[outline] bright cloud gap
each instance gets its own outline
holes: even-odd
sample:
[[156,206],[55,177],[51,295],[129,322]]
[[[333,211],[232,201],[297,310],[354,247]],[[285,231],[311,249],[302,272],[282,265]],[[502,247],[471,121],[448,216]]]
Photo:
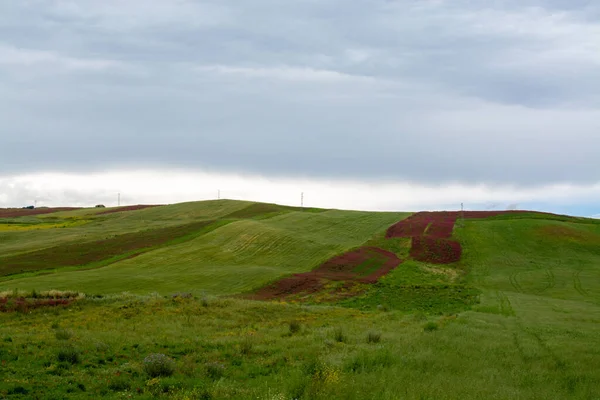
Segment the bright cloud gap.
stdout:
[[592,204],[600,195],[600,183],[588,185],[556,184],[527,189],[508,186],[472,185],[452,183],[435,185],[403,182],[372,183],[365,181],[273,178],[255,175],[213,173],[185,170],[160,170],[145,169],[84,174],[62,173],[38,173],[0,177],[0,207],[20,207],[35,203],[39,206],[92,206],[96,204],[116,205],[120,194],[121,205],[138,204],[164,204],[191,201],[216,199],[220,194],[221,198],[270,202],[289,205],[300,205],[301,193],[304,193],[304,206],[313,207],[381,211],[456,210],[463,202],[466,209],[499,209],[522,208],[553,211],[569,206]]

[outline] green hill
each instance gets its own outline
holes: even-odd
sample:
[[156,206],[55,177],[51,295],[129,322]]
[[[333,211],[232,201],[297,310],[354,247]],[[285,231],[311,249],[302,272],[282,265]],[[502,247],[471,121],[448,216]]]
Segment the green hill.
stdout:
[[[65,289],[104,294],[128,291],[142,294],[155,291],[165,294],[175,291],[216,294],[231,294],[256,288],[283,275],[308,271],[335,255],[362,244],[408,214],[308,209],[223,200],[172,205],[96,216],[97,210],[63,212],[58,215],[48,214],[39,220],[65,220],[68,226],[71,217],[86,223],[70,227],[38,230],[33,222],[29,231],[0,231],[0,273],[8,276],[0,279],[0,289]],[[31,274],[39,276],[23,277],[23,272]]]
[[[0,398],[21,398],[336,399],[598,399],[600,383],[600,221],[537,213],[515,213],[467,220],[455,226],[450,238],[431,242],[430,251],[445,240],[462,245],[460,261],[446,264],[416,261],[411,255],[411,237],[386,238],[386,229],[411,214],[291,208],[269,204],[221,200],[165,206],[106,214],[88,209],[0,220],[0,293],[0,310],[17,312],[0,312]],[[397,255],[403,262],[375,284],[332,281],[312,293],[300,293],[275,302],[251,301],[239,296],[294,273],[309,280],[311,271],[333,257],[362,246],[377,247]],[[50,288],[85,292],[89,296],[75,300],[62,292],[43,293]],[[153,376],[151,366],[165,368],[165,376]],[[157,352],[169,357],[162,366],[159,356],[147,357]]]

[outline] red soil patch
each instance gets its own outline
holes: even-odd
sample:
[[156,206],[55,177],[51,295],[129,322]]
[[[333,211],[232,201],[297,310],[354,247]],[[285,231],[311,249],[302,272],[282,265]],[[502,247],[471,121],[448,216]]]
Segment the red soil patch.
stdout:
[[[331,282],[341,281],[346,282],[339,287],[340,292],[334,294],[333,299],[359,294],[353,288],[360,283],[373,283],[399,265],[401,261],[395,253],[372,247],[364,247],[330,259],[314,271],[285,278],[263,288],[249,297],[253,299],[264,300],[292,297],[300,294],[307,295],[326,290]],[[419,212],[391,226],[386,233],[386,238],[412,238],[410,256],[419,261],[437,264],[447,264],[461,261],[462,248],[459,242],[451,240],[455,223],[459,218],[478,219],[523,212],[524,211],[467,211]]]
[[333,281],[347,281],[347,286],[356,283],[374,283],[382,276],[388,273],[402,262],[394,253],[374,247],[363,247],[332,258],[313,271],[294,275],[280,280],[261,289],[248,297],[258,300],[265,300],[286,297],[299,294],[310,294],[320,291],[329,283]]
[[36,299],[20,297],[21,298],[0,298],[0,312],[27,312],[34,309],[46,307],[66,306],[76,300],[72,298],[44,299]]
[[409,254],[416,260],[426,262],[438,264],[447,264],[459,261],[462,254],[462,248],[459,242],[443,238],[439,238],[428,236],[412,237],[412,246]]
[[134,205],[132,206],[125,206],[112,209],[111,209],[97,213],[96,215],[102,215],[114,213],[119,212],[132,211],[139,210],[147,208],[157,207],[161,205]]
[[600,244],[600,235],[588,231],[578,230],[568,226],[545,226],[538,229],[538,234],[545,239],[551,238],[561,240],[559,241],[569,240],[585,244]]
[[53,247],[7,257],[0,257],[0,276],[30,271],[34,271],[69,266],[81,266],[105,260],[131,252],[136,252],[128,257],[132,257],[157,246],[163,245],[177,238],[183,238],[201,231],[215,221],[200,221],[196,222],[164,228],[128,233],[104,239],[86,242],[81,241],[63,244]]
[[13,218],[25,216],[31,216],[35,215],[48,214],[63,211],[71,211],[80,209],[82,208],[70,207],[58,207],[54,208],[48,208],[26,209],[8,208],[0,209],[0,218]]
[[449,239],[452,235],[456,220],[462,216],[467,219],[479,219],[493,217],[500,215],[519,213],[523,211],[485,211],[419,212],[391,226],[386,233],[386,238],[403,237],[412,237],[412,244],[410,254],[415,260],[438,264],[445,264],[460,261],[462,250],[460,243]]

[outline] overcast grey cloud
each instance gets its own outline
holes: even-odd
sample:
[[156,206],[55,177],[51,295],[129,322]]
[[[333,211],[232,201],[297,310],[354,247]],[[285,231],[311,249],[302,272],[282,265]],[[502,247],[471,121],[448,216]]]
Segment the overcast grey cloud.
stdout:
[[307,0],[235,2],[231,1],[53,0],[0,1],[0,176],[52,170],[77,172],[134,167],[172,167],[274,176],[357,179],[437,184],[447,182],[501,184],[525,186],[560,183],[591,184],[600,181],[600,5],[589,1],[541,0],[477,2],[463,0],[375,1]]

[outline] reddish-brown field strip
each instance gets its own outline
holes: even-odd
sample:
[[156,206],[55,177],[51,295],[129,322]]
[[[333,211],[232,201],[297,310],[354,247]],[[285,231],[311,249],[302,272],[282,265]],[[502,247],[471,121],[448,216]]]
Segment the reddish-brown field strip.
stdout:
[[9,312],[17,312],[26,313],[33,309],[48,307],[66,306],[76,300],[71,298],[57,299],[29,299],[21,297],[12,299],[4,298],[0,298],[0,312],[8,313]]
[[[467,211],[461,212],[457,211],[447,212],[420,212],[391,226],[386,233],[386,238],[403,237],[408,237],[412,238],[410,254],[415,260],[438,264],[444,264],[456,262],[460,260],[462,252],[461,244],[450,239],[457,219],[461,217],[468,219],[482,219],[507,214],[523,213],[523,211]],[[423,226],[428,226],[424,230]]]
[[47,214],[63,211],[71,211],[80,209],[82,208],[70,207],[58,207],[54,208],[46,208],[28,209],[24,209],[8,208],[0,209],[0,218],[13,218],[25,216],[29,216]]
[[[329,260],[313,271],[294,275],[280,280],[261,289],[248,297],[259,300],[275,299],[300,294],[310,294],[320,291],[330,281],[344,281],[351,285],[355,283],[373,283],[399,265],[401,261],[394,253],[374,247],[363,247],[335,257]],[[364,275],[357,272],[366,263],[374,263],[375,269]]]
[[458,242],[444,238],[439,238],[428,236],[412,237],[412,244],[410,252],[410,256],[416,260],[424,262],[439,264],[447,264],[460,261],[462,253],[462,247]]
[[147,208],[157,207],[161,205],[134,205],[132,206],[125,206],[112,209],[111,209],[97,213],[96,215],[102,215],[120,212],[131,211],[139,210]]
[[106,239],[89,242],[82,242],[63,244],[58,246],[23,254],[0,258],[0,276],[29,271],[34,271],[69,266],[80,266],[112,258],[132,252],[141,252],[152,247],[162,245],[175,239],[196,233],[215,221],[200,221],[192,223],[159,229],[124,234]]

